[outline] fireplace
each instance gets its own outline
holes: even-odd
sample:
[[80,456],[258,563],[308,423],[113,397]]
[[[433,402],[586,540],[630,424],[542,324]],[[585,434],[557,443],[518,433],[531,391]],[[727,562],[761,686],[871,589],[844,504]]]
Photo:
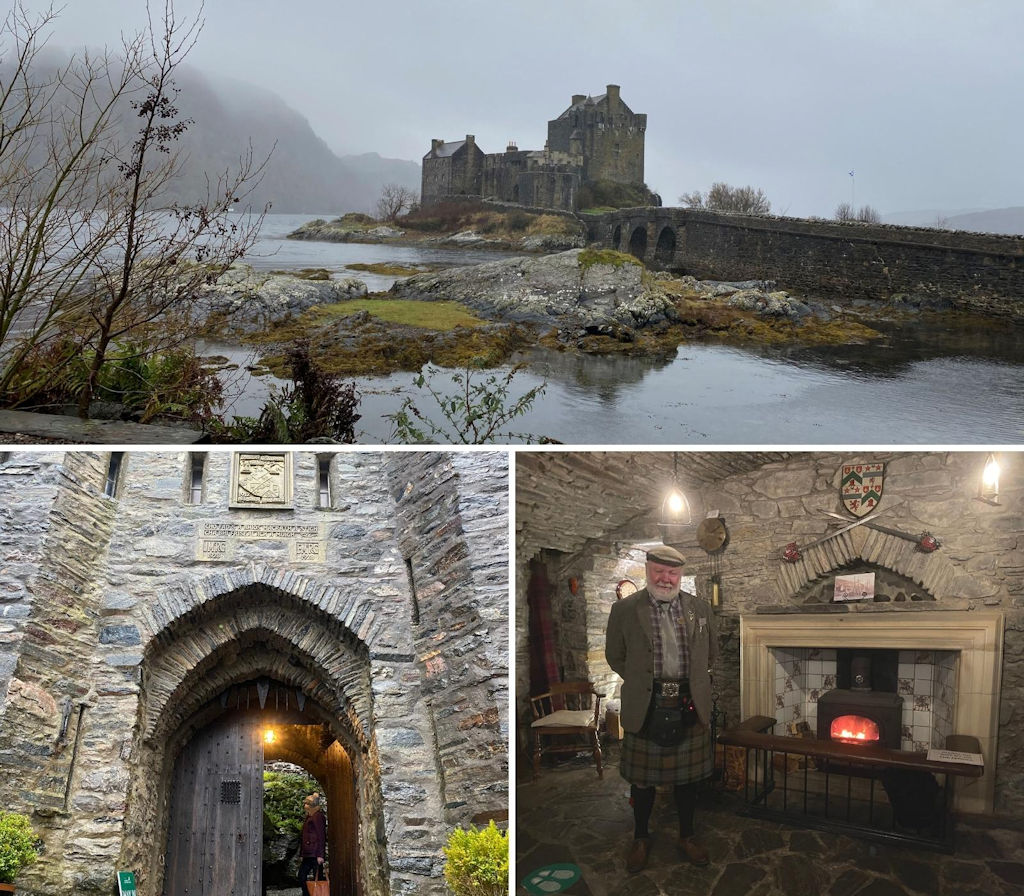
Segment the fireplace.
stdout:
[[[1004,622],[1002,613],[982,611],[872,611],[820,614],[787,613],[742,615],[740,622],[740,718],[777,715],[775,696],[775,661],[771,651],[783,648],[852,649],[869,648],[945,651],[956,653],[955,688],[957,697],[953,705],[950,732],[978,737],[985,760],[984,776],[957,788],[954,807],[964,812],[993,812],[994,800],[995,759],[997,754],[998,713]],[[905,727],[913,714],[908,706],[903,714]],[[832,688],[840,682],[832,682],[824,687]]]

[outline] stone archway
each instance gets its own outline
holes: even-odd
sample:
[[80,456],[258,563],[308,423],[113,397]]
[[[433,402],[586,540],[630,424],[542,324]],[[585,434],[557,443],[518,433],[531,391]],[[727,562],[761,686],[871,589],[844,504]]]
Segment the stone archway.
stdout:
[[622,241],[622,226],[620,224],[615,226],[612,236],[612,248],[616,250],[620,250]]
[[655,262],[662,267],[666,267],[671,264],[674,258],[677,243],[676,238],[676,234],[673,228],[669,226],[664,226],[660,232],[658,238],[655,250]]
[[[126,818],[125,867],[140,868],[140,880],[150,892],[162,892],[174,789],[174,765],[200,730],[229,709],[233,694],[264,681],[269,695],[293,694],[283,710],[278,703],[271,707],[291,733],[273,755],[308,769],[326,785],[328,804],[343,807],[345,836],[330,846],[343,870],[331,888],[373,896],[388,891],[389,865],[380,761],[375,738],[370,648],[360,636],[375,631],[372,611],[338,592],[290,577],[288,590],[261,582],[257,580],[213,596],[200,584],[189,592],[196,599],[183,602],[181,594],[167,596],[151,612],[164,623],[149,640],[142,663],[142,694]],[[411,761],[409,767],[394,771],[396,780],[437,774],[434,768]],[[406,676],[408,701],[415,702],[415,681]],[[259,692],[244,708],[255,713]],[[428,792],[428,803],[440,799]],[[305,727],[307,734],[290,730]]]
[[638,226],[632,231],[629,241],[629,253],[641,260],[644,260],[646,256],[648,240],[646,226]]

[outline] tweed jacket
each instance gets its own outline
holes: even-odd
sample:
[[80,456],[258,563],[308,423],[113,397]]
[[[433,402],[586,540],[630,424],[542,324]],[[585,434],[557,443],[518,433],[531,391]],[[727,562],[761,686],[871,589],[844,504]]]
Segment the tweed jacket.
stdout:
[[[610,667],[623,678],[620,720],[625,730],[636,734],[643,726],[653,693],[654,663],[651,623],[648,601],[648,592],[646,588],[613,604],[607,625],[605,654]],[[714,617],[711,606],[706,600],[682,592],[685,626],[689,650],[689,679],[692,699],[701,722],[706,726],[710,723],[712,703],[711,669],[717,659],[718,651]]]

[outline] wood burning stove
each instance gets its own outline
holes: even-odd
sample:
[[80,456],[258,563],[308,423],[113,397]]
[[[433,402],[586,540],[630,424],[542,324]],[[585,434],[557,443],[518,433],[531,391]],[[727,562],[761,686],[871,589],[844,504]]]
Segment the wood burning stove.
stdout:
[[825,693],[819,698],[817,706],[817,739],[869,744],[894,749],[901,749],[902,697],[892,693],[835,689]]
[[895,749],[901,747],[902,698],[893,692],[872,689],[873,656],[871,651],[854,652],[848,657],[839,657],[840,662],[849,661],[848,674],[845,669],[839,676],[841,683],[849,682],[849,687],[836,688],[821,695],[817,702],[817,737],[821,740],[831,740],[857,744],[867,744]]

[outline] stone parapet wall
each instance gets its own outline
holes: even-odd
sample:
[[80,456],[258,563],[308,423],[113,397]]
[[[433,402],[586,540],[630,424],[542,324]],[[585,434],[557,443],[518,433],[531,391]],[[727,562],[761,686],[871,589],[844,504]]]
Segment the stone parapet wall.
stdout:
[[[947,302],[957,309],[1020,318],[1024,283],[1024,238],[919,228],[736,215],[677,208],[623,210],[599,215],[583,215],[591,242],[628,252],[636,230],[644,231],[644,263],[704,279],[733,280],[771,280],[790,291],[847,303],[856,300],[885,301],[904,296],[909,303]],[[669,234],[672,248],[668,254],[658,252],[659,241],[665,246]]]

